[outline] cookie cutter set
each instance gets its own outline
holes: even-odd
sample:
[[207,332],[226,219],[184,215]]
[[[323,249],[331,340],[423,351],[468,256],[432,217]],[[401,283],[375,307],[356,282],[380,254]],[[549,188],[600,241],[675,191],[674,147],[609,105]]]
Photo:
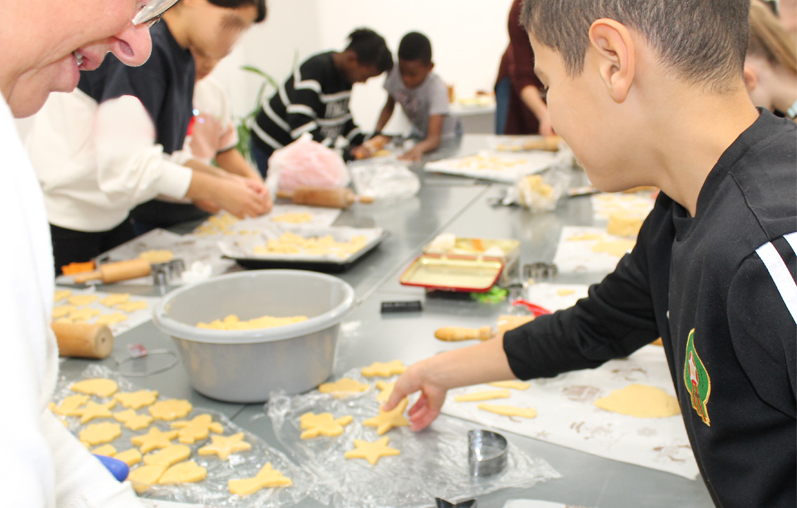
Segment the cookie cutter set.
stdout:
[[184,259],[174,259],[165,263],[155,263],[151,265],[151,274],[153,278],[153,285],[162,287],[181,280],[185,267]]

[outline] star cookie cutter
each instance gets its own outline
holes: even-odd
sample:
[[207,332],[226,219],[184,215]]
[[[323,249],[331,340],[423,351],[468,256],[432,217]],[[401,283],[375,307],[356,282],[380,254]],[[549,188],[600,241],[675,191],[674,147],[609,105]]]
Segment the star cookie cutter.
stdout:
[[482,478],[493,476],[500,473],[505,469],[507,462],[508,443],[506,439],[503,435],[491,431],[483,430],[472,430],[468,432],[468,454],[469,470],[471,477]]

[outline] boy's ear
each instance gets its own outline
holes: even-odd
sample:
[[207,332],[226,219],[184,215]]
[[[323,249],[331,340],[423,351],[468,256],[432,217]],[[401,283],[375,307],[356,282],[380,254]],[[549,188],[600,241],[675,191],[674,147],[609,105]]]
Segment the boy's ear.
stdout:
[[432,72],[435,66],[434,62],[430,62],[427,69],[429,71],[427,72]]
[[635,49],[633,40],[625,26],[615,20],[602,18],[594,21],[589,30],[590,45],[591,49],[598,60],[598,64],[600,75],[614,101],[621,103],[626,100],[634,79],[635,69]]
[[743,74],[745,86],[748,92],[752,92],[759,84],[759,80],[757,74],[745,64]]

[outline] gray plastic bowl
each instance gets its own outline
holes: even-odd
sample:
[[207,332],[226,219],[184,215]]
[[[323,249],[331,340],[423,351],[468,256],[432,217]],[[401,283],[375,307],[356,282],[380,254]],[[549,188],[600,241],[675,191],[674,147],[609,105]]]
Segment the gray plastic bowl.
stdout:
[[[227,402],[248,403],[266,401],[272,391],[282,390],[290,394],[300,393],[316,387],[330,375],[334,362],[340,322],[353,305],[354,291],[350,285],[335,277],[314,272],[290,270],[262,270],[225,275],[178,289],[168,294],[155,309],[153,321],[160,330],[172,336],[194,389],[206,396]],[[239,331],[210,330],[197,328],[195,324],[224,318],[233,313],[243,321],[268,315],[277,317],[308,316],[308,321],[268,329]]]

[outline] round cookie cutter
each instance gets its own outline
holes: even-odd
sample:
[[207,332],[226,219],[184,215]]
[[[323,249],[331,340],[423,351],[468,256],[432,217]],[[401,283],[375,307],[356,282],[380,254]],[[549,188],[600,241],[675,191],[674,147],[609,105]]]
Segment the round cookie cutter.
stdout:
[[468,456],[470,475],[477,478],[483,478],[493,476],[502,472],[505,468],[507,463],[508,443],[504,436],[495,432],[484,430],[472,430],[468,432]]

